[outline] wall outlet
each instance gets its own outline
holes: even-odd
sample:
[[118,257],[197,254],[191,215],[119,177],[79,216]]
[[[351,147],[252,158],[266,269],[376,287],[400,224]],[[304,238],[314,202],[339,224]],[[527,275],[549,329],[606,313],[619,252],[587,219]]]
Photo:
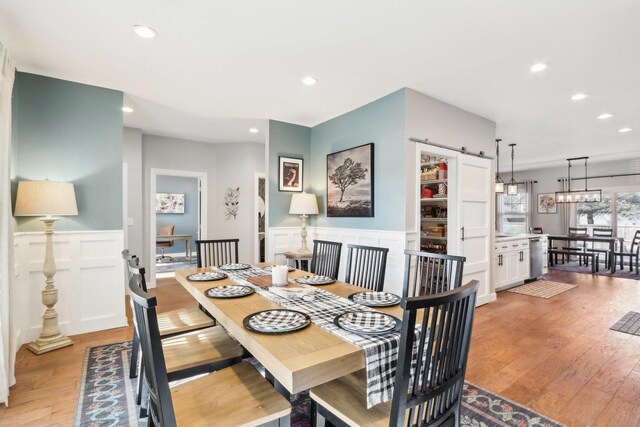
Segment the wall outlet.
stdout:
[[134,219],[132,218],[128,218],[127,225],[130,226],[134,226]]

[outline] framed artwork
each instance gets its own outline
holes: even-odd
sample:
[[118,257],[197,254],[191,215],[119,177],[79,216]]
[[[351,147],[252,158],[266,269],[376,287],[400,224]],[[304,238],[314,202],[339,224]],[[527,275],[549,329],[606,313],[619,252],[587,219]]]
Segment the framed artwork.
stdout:
[[303,192],[303,159],[284,157],[280,156],[279,159],[279,191],[288,192]]
[[557,213],[557,205],[555,199],[555,193],[538,193],[537,196],[537,214],[553,214]]
[[327,217],[374,217],[374,144],[370,143],[327,155]]
[[156,213],[165,214],[182,214],[186,211],[184,209],[185,203],[185,194],[173,193],[156,193]]

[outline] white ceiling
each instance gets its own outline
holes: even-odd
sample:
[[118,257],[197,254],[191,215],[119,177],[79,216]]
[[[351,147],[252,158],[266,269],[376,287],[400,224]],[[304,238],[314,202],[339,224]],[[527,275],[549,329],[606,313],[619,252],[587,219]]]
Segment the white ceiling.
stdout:
[[[21,70],[125,91],[137,111],[125,117],[125,123],[148,132],[214,142],[263,141],[267,118],[312,126],[407,86],[498,122],[498,135],[507,143],[516,142],[516,161],[520,169],[582,155],[609,159],[640,155],[640,0],[541,0],[535,1],[479,0],[364,0],[309,2],[297,0],[248,1],[146,0],[1,0],[0,5],[0,40],[6,45]],[[153,26],[161,35],[152,41],[140,38],[131,31],[134,23]],[[539,60],[550,64],[543,73],[530,74],[529,67]],[[320,79],[315,87],[302,86],[300,79],[308,74]],[[592,95],[582,102],[572,102],[569,97],[580,90]],[[616,116],[605,121],[595,119],[601,112],[611,112]],[[261,133],[251,136],[247,130],[250,126],[260,127]],[[634,131],[622,135],[616,130],[627,125]]]

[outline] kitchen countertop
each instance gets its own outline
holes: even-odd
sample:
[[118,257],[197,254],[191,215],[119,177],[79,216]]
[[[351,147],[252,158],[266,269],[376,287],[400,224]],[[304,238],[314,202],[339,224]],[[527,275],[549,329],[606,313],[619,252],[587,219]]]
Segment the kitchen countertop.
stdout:
[[545,237],[548,235],[546,234],[518,234],[508,235],[500,234],[496,234],[495,241],[496,243],[516,240],[523,239],[529,239],[534,238]]

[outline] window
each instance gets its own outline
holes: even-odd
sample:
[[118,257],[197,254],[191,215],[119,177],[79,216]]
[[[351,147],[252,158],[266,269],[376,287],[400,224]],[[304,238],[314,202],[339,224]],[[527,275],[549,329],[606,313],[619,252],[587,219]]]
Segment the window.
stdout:
[[625,246],[629,246],[635,232],[640,226],[640,192],[620,191],[621,192],[611,191],[607,192],[603,191],[602,197],[602,201],[598,203],[576,203],[576,224],[587,228],[590,235],[593,228],[612,228],[614,236],[620,237],[624,238]]
[[498,218],[499,222],[499,231],[506,234],[520,234],[528,232],[528,221],[529,211],[528,194],[519,187],[519,193],[515,195],[502,194],[498,196],[498,202],[497,204],[499,212]]

